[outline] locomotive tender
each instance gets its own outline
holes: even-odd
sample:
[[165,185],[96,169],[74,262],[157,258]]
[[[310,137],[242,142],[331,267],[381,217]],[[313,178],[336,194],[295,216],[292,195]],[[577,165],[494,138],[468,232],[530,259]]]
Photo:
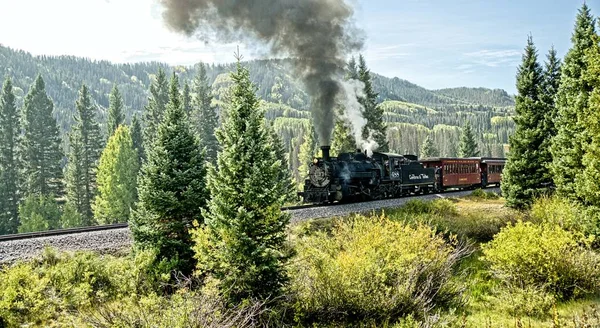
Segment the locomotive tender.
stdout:
[[392,198],[416,194],[439,192],[452,188],[469,189],[491,185],[499,185],[505,159],[493,158],[439,158],[418,160],[417,156],[375,152],[370,156],[358,150],[353,153],[342,153],[335,157],[330,157],[330,146],[321,146],[323,158],[315,158],[309,169],[309,174],[304,186],[304,191],[298,193],[303,199],[303,203],[311,203],[315,204]]

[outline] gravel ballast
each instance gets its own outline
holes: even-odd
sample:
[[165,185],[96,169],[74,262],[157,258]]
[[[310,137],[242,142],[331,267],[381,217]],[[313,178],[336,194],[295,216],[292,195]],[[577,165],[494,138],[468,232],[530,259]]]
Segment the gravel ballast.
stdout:
[[[11,263],[19,259],[29,259],[40,255],[45,246],[49,246],[63,251],[92,250],[104,253],[112,253],[125,251],[131,246],[132,238],[128,228],[77,233],[65,235],[51,236],[9,241],[0,242],[0,263]],[[379,209],[398,207],[411,200],[417,199],[424,200],[432,200],[441,198],[460,197],[469,195],[473,191],[462,191],[439,194],[435,194],[357,203],[290,210],[292,224],[305,220],[341,216],[357,213],[364,213]],[[490,188],[485,190],[500,193],[500,188]]]

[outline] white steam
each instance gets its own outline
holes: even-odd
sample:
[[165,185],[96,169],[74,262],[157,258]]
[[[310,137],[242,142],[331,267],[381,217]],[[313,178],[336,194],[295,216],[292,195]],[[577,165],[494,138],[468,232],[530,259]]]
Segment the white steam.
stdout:
[[372,138],[372,134],[369,134],[368,138],[364,140],[362,133],[367,121],[363,115],[365,109],[358,99],[359,98],[365,98],[364,87],[364,83],[358,80],[353,79],[349,80],[343,80],[339,82],[342,88],[341,92],[339,94],[338,101],[341,105],[343,109],[342,119],[351,130],[356,142],[356,147],[362,150],[367,150],[367,155],[371,156],[373,152],[378,146],[377,142]]

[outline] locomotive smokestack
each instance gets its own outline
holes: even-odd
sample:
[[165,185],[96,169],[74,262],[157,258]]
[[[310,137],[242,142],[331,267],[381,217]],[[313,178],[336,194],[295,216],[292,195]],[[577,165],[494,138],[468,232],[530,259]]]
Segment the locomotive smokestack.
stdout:
[[323,159],[323,160],[328,161],[330,158],[330,146],[321,146],[322,153]]

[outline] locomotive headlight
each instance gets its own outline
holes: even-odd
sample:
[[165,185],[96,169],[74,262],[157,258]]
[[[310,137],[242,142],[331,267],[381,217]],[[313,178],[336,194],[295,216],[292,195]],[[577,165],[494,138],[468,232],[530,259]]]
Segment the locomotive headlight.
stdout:
[[313,161],[314,164],[317,164],[318,163],[318,159],[316,158],[314,158]]

